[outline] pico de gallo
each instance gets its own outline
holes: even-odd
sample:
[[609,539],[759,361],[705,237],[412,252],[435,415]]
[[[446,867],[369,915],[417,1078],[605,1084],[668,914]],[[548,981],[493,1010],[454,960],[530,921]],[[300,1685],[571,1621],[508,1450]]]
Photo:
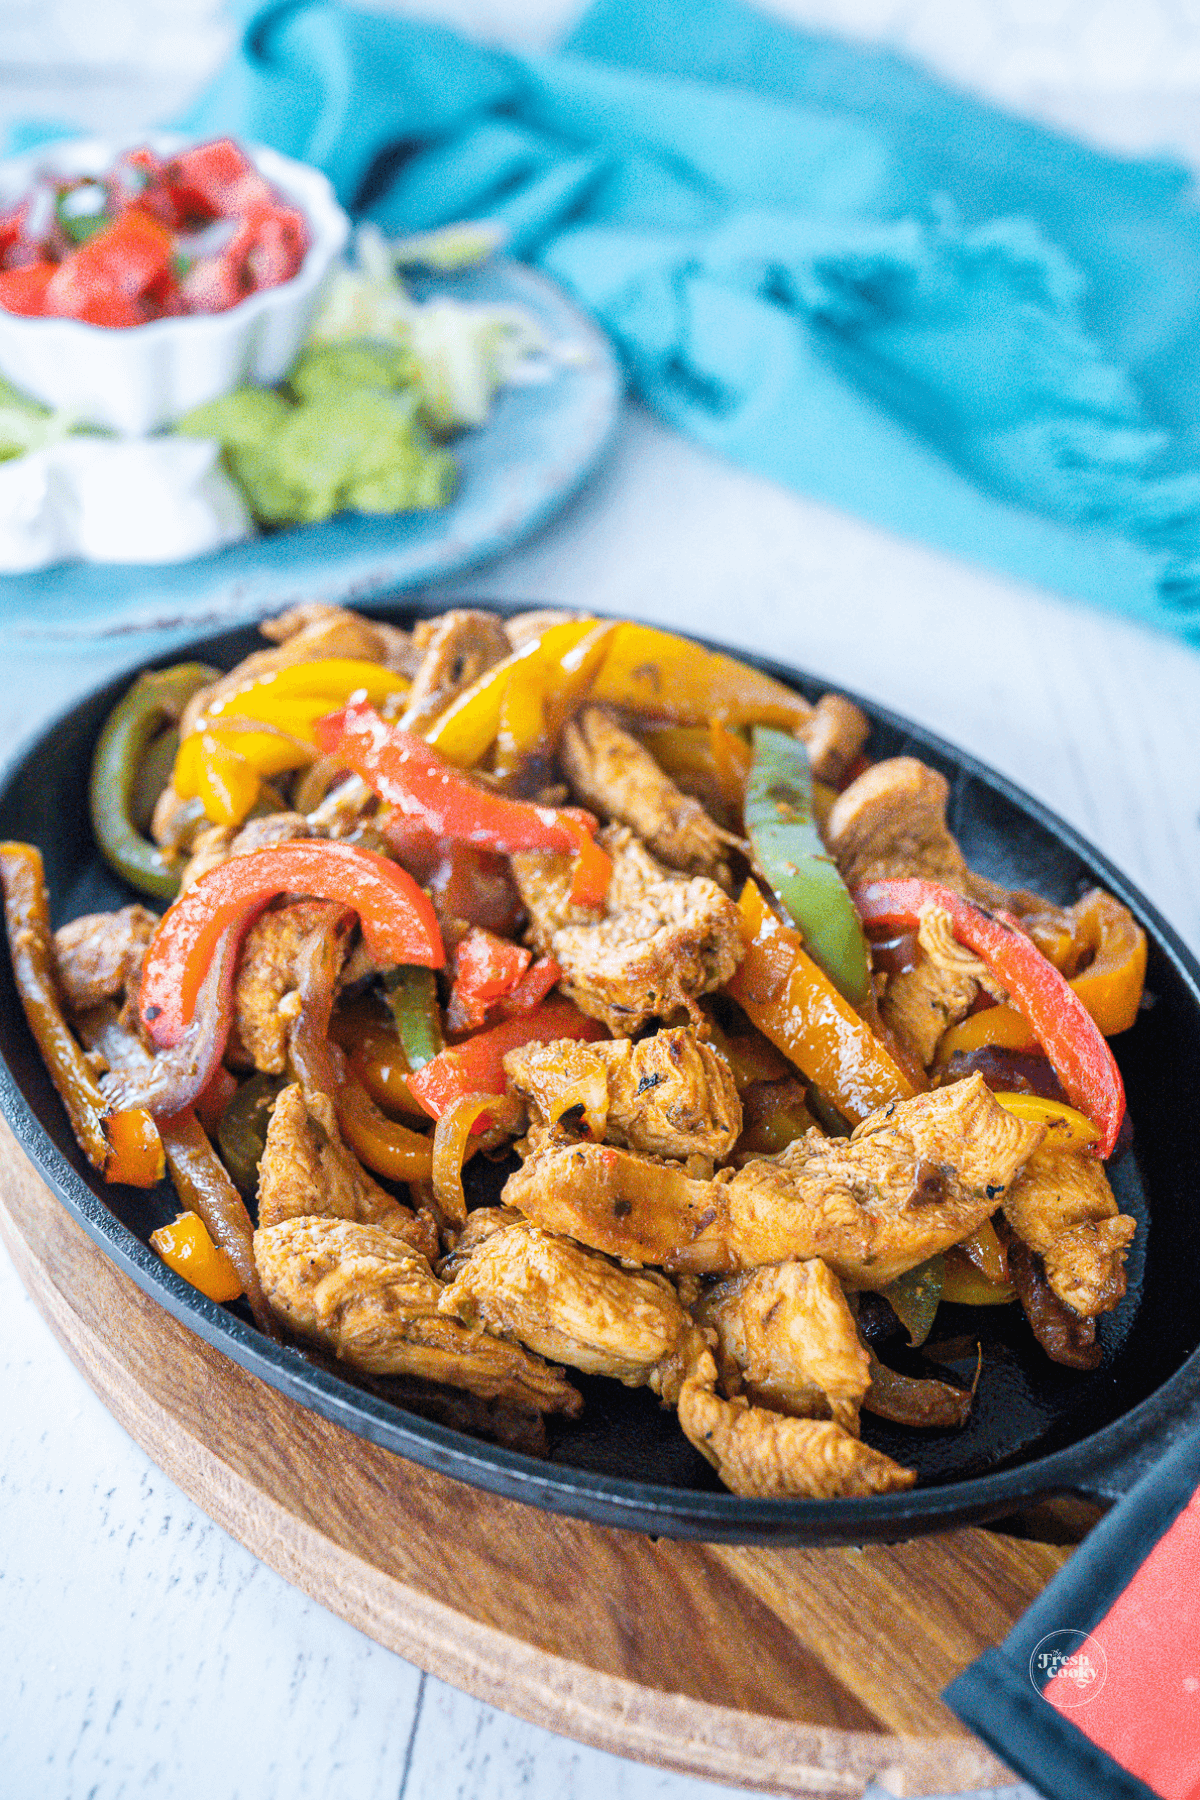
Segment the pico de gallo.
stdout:
[[0,308],[14,314],[71,318],[110,328],[128,328],[168,316],[225,312],[256,292],[283,284],[298,273],[312,240],[306,216],[267,181],[235,142],[222,138],[162,159],[146,146],[126,153],[103,175],[45,175],[17,205],[0,216]]

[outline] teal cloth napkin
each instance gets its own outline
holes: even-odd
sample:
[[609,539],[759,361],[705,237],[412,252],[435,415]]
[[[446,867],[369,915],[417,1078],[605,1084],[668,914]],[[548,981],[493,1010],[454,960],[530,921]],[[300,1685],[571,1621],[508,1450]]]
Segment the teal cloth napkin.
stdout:
[[511,247],[571,289],[618,342],[636,392],[677,428],[738,463],[894,530],[1200,641],[1200,224],[1186,171],[1167,162],[1110,157],[955,92],[892,54],[799,32],[729,0],[597,0],[561,53],[523,58],[477,46],[435,25],[353,11],[330,0],[285,0],[250,17],[237,55],[182,124],[195,133],[234,132],[322,166],[348,208],[394,234],[485,214],[508,225]]

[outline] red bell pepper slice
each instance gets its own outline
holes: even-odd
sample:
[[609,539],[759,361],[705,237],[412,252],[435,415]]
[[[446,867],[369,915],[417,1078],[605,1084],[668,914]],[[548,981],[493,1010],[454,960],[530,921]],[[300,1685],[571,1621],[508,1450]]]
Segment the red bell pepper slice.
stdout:
[[131,207],[105,228],[88,239],[60,263],[46,289],[44,310],[49,315],[75,318],[95,324],[113,326],[138,324],[153,314],[149,301],[161,299],[173,283],[173,239],[170,231],[136,207]]
[[908,931],[918,927],[923,908],[936,905],[948,915],[955,938],[982,959],[1026,1019],[1050,1061],[1069,1099],[1095,1123],[1100,1133],[1099,1152],[1105,1159],[1113,1153],[1125,1111],[1125,1094],[1120,1073],[1106,1041],[1076,993],[1021,928],[1018,919],[1003,910],[988,911],[941,884],[913,877],[867,882],[851,895],[865,927]]
[[[502,1057],[509,1051],[531,1042],[551,1042],[566,1038],[594,1042],[609,1035],[599,1023],[581,1013],[572,1002],[562,997],[549,1001],[525,1016],[509,1019],[442,1052],[408,1078],[409,1088],[424,1110],[437,1120],[460,1098],[473,1093],[503,1094],[507,1086]],[[487,1124],[486,1114],[472,1130],[484,1131]]]
[[419,737],[385,721],[367,702],[356,702],[316,723],[318,747],[364,779],[380,797],[439,836],[504,853],[539,850],[577,853],[571,896],[573,903],[596,911],[602,906],[611,874],[611,859],[593,840],[598,821],[582,809],[543,807],[486,790],[444,760]]
[[510,1018],[529,1014],[542,1004],[562,975],[561,967],[553,957],[546,956],[540,959],[529,968],[510,992],[498,1002],[495,1010],[501,1017]]
[[399,865],[359,846],[303,839],[234,857],[201,877],[167,910],[146,955],[140,997],[141,1020],[155,1043],[164,1049],[178,1042],[193,1015],[196,999],[219,938],[231,926],[242,936],[270,900],[285,892],[343,903],[359,912],[366,949],[380,969],[408,963],[438,968],[446,961],[440,931],[429,899]]
[[12,313],[28,316],[37,316],[44,313],[47,288],[58,266],[46,259],[25,267],[0,271],[0,308]]
[[532,961],[532,951],[480,928],[472,927],[457,945],[452,955],[453,983],[447,1014],[447,1027],[451,1033],[477,1031],[482,1028],[493,1005],[515,989]]

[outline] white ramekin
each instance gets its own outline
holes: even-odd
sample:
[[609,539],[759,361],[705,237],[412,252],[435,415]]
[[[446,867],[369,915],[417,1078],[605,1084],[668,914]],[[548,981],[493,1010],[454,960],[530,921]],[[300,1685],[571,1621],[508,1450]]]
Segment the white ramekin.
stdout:
[[[304,342],[332,263],[348,241],[349,222],[323,173],[266,148],[246,146],[246,153],[265,178],[306,215],[313,240],[299,272],[289,282],[257,292],[224,313],[171,317],[128,328],[108,328],[68,319],[19,316],[0,310],[0,374],[45,405],[68,410],[79,420],[127,434],[147,433],[245,382],[272,383],[282,379]],[[173,134],[149,133],[128,141],[89,139],[49,144],[30,154],[0,162],[0,212],[17,202],[43,170],[63,175],[102,174],[126,151],[146,142],[158,154],[168,156],[189,142]]]

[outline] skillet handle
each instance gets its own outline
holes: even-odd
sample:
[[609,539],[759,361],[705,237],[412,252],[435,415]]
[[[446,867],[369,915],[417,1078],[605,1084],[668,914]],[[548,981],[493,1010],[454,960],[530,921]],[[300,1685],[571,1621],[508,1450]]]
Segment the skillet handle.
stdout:
[[1159,1396],[1152,1418],[1130,1427],[1107,1454],[1080,1469],[1078,1477],[1071,1485],[1074,1494],[1107,1505],[1122,1499],[1146,1472],[1163,1458],[1174,1445],[1191,1433],[1200,1433],[1200,1367],[1187,1364]]

